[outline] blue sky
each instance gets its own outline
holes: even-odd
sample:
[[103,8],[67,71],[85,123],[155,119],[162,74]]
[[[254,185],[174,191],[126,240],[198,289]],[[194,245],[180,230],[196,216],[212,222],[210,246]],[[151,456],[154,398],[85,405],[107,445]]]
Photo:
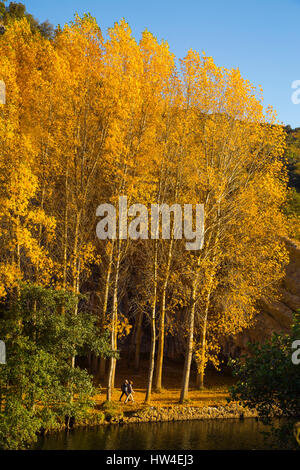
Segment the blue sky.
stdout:
[[212,56],[217,64],[227,67],[238,67],[245,78],[249,79],[252,83],[263,87],[265,104],[272,104],[277,111],[279,120],[294,127],[300,127],[300,104],[296,105],[291,102],[292,89],[291,85],[294,80],[300,80],[300,37],[299,33],[300,7],[300,0],[253,0],[247,1],[239,0],[204,0],[42,0],[24,0],[28,11],[41,21],[47,19],[55,25],[69,22],[76,11],[80,14],[89,12],[96,17],[103,33],[117,21],[124,17],[129,23],[137,40],[144,29],[148,29],[159,39],[167,40],[173,53],[179,58],[184,57],[188,49],[192,48]]

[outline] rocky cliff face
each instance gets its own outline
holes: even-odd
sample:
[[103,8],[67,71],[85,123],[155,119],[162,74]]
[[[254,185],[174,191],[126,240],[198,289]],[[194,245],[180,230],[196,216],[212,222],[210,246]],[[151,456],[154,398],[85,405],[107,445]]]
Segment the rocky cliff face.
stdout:
[[228,342],[225,347],[225,353],[229,354],[237,355],[246,350],[246,346],[249,341],[262,341],[271,336],[273,332],[283,332],[287,333],[291,327],[293,314],[296,310],[300,309],[300,243],[292,240],[286,240],[287,248],[289,252],[290,260],[286,269],[286,273],[279,290],[280,297],[278,301],[269,302],[267,301],[262,301],[261,313],[257,318],[255,326],[251,329],[247,330],[242,334]]

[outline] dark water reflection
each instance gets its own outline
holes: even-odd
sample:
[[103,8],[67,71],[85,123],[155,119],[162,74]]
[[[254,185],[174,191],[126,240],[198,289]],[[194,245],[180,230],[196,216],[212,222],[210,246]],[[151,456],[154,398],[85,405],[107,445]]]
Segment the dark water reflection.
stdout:
[[157,450],[161,449],[172,450],[230,450],[265,449],[269,448],[261,432],[268,429],[253,419],[247,419],[243,421],[227,419],[225,420],[213,420],[159,423],[147,423],[127,425],[114,425],[102,426],[92,429],[80,429],[67,433],[60,433],[41,439],[35,448],[45,450]]

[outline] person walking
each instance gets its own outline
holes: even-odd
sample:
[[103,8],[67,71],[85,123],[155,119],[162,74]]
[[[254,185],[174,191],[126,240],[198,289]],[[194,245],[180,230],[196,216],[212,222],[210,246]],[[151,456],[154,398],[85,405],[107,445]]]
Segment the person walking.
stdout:
[[127,389],[128,393],[127,391],[127,397],[125,401],[125,405],[127,403],[130,398],[133,403],[134,401],[133,395],[135,392],[133,390],[133,382],[131,381],[129,381]]
[[[127,379],[126,379],[124,383],[122,384],[121,389],[122,393],[120,398],[119,401],[122,401],[123,396],[126,395],[126,399],[128,398],[128,387],[129,383]],[[124,401],[126,402],[126,400]]]

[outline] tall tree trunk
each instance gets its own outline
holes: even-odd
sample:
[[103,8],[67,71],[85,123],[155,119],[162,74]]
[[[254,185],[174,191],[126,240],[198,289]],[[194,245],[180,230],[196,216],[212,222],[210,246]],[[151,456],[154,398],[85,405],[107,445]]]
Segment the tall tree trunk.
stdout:
[[188,333],[187,350],[186,348],[185,361],[183,375],[181,392],[180,399],[181,405],[188,397],[188,393],[190,376],[190,372],[192,359],[193,350],[194,330],[195,313],[196,303],[196,296],[197,284],[198,278],[197,280],[198,274],[194,282],[193,281],[191,300],[192,303],[189,314]]
[[138,318],[137,318],[134,323],[134,327],[131,336],[130,344],[128,352],[127,364],[130,369],[132,361],[133,353],[135,348],[136,340],[136,336],[137,328]]
[[201,359],[199,371],[199,381],[198,386],[200,390],[204,390],[204,379],[206,359],[206,342],[207,322],[207,315],[204,321],[202,336],[201,355]]
[[[20,219],[18,215],[17,220],[17,237],[16,252],[17,266],[20,273],[21,273],[21,249],[19,241],[19,229]],[[16,296],[18,300],[20,298],[21,290],[20,284],[18,283],[16,287]],[[19,324],[22,325],[22,321],[20,317]]]
[[[200,390],[204,389],[204,379],[206,364],[207,335],[208,314],[213,285],[214,275],[215,277],[216,261],[217,254],[220,232],[221,209],[221,205],[219,201],[217,211],[217,229],[213,247],[212,270],[210,276],[207,295],[204,315],[203,322],[202,334],[201,355],[200,364],[198,368],[197,386]],[[210,240],[211,240],[212,235],[211,233]]]
[[[67,260],[68,238],[68,203],[69,199],[68,176],[68,166],[67,166],[65,178],[65,206],[64,217],[63,238],[63,290],[66,290],[67,278]],[[64,313],[64,308],[63,306],[63,312],[61,313]]]
[[[114,241],[112,241],[111,248],[109,255],[109,261],[108,266],[105,283],[105,289],[104,294],[103,305],[100,323],[101,321],[101,327],[103,327],[105,320],[107,312],[109,293],[110,280],[112,268],[113,261]],[[100,379],[104,379],[105,376],[106,360],[102,355],[100,358],[100,360],[99,375]]]
[[[112,377],[111,384],[112,391],[113,393],[115,387],[115,383],[116,369],[117,361],[115,358],[113,365]],[[115,336],[114,351],[117,351],[117,332],[115,332]]]
[[[69,200],[69,194],[68,175],[69,177],[68,162],[66,166],[65,183],[65,199],[64,216],[63,220],[64,220],[63,230],[62,249],[62,287],[65,292],[67,285],[67,275],[68,241],[68,219],[69,211],[68,213],[69,206],[68,208]],[[61,314],[64,315],[65,313],[65,306],[62,302],[61,310]]]
[[[38,245],[41,249],[42,241],[43,226],[40,222],[39,226],[38,235]],[[42,211],[44,210],[45,188],[45,184],[43,183],[41,194],[41,202],[40,206]],[[36,268],[36,275],[35,277],[37,285],[39,285],[40,275],[40,260],[38,260]]]
[[[73,293],[78,296],[79,290],[80,267],[80,261],[78,258],[78,248],[79,234],[80,218],[81,216],[79,212],[76,216],[76,222],[74,239],[73,258]],[[74,312],[74,316],[77,316],[78,312],[78,301],[77,299],[75,306]],[[74,354],[72,358],[72,368],[75,368],[76,358],[76,354]]]
[[140,363],[140,352],[141,346],[142,332],[143,334],[142,327],[144,313],[141,311],[139,314],[137,322],[136,340],[135,355],[135,370],[138,371],[139,371]]
[[155,388],[157,392],[161,392],[162,386],[162,373],[164,353],[165,327],[166,303],[166,295],[170,272],[172,256],[174,240],[171,238],[169,246],[167,264],[167,268],[163,287],[162,294],[162,299],[160,319],[159,327],[158,348],[158,352],[157,356],[156,367]]
[[206,349],[207,343],[206,339],[207,335],[207,330],[208,314],[211,296],[212,291],[212,287],[214,276],[214,270],[210,276],[208,291],[206,302],[204,315],[203,322],[202,334],[201,351],[201,356],[200,363],[198,369],[198,373],[199,377],[197,382],[197,386],[200,390],[204,389],[204,379],[206,364]]
[[[119,274],[121,254],[121,249],[120,245],[122,241],[118,240],[117,247],[117,259],[115,275],[113,293],[113,304],[111,334],[111,345],[112,351],[116,352],[117,340],[117,333],[116,329],[118,310],[118,292]],[[110,359],[108,379],[107,392],[107,401],[112,401],[112,395],[114,387],[115,376],[116,366],[116,358],[112,356]]]
[[147,404],[149,403],[151,398],[153,377],[155,360],[155,354],[156,332],[156,317],[157,295],[157,285],[158,263],[158,243],[155,239],[154,245],[153,276],[154,276],[153,283],[153,297],[151,317],[150,321],[151,323],[151,342],[149,364],[147,387],[145,402]]
[[[79,275],[79,268],[78,253],[79,237],[79,233],[81,217],[81,211],[79,211],[76,215],[76,220],[74,237],[73,254],[73,292],[77,294],[77,290]],[[76,310],[77,308],[77,303],[76,305]]]

